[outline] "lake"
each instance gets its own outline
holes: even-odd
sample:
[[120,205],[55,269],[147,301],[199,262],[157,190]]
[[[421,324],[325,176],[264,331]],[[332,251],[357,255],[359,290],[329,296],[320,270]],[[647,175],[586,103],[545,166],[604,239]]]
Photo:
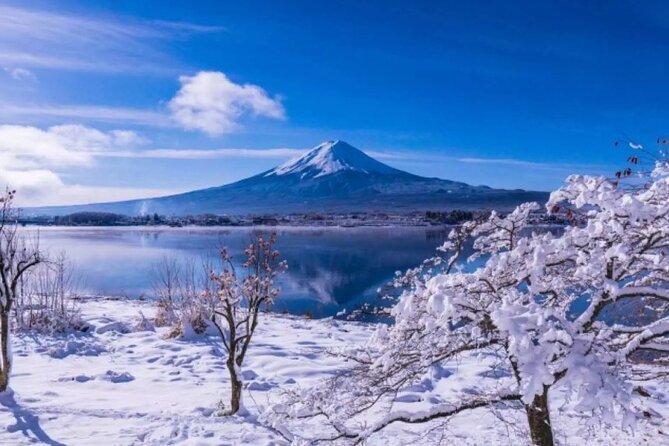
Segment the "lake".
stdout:
[[[288,263],[289,269],[278,281],[283,291],[273,309],[298,314],[310,313],[316,317],[331,316],[344,309],[350,310],[378,296],[377,289],[387,284],[393,277],[395,271],[413,267],[434,254],[436,249],[445,239],[451,228],[427,227],[302,228],[286,227],[265,229],[278,232],[277,248]],[[254,228],[181,228],[125,227],[98,228],[84,227],[31,227],[25,229],[32,233],[39,232],[40,246],[53,256],[65,252],[82,284],[81,293],[96,295],[125,296],[131,298],[152,297],[156,265],[166,258],[173,258],[180,262],[193,261],[200,264],[203,258],[215,256],[220,246],[228,246],[234,258],[241,259],[243,246],[247,244]]]

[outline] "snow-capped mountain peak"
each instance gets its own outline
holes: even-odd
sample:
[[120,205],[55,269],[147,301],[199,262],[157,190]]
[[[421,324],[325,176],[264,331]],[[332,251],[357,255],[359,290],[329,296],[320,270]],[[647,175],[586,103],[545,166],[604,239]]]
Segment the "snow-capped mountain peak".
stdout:
[[383,173],[388,174],[397,172],[397,170],[377,161],[358,149],[340,140],[328,141],[320,144],[301,157],[291,160],[269,171],[265,176],[281,176],[298,174],[302,178],[317,178],[343,171],[352,171],[369,174],[374,173]]
[[255,215],[300,213],[367,212],[408,212],[428,210],[489,208],[507,210],[522,202],[548,200],[548,193],[518,190],[510,191],[474,186],[449,180],[422,177],[385,165],[343,141],[329,141],[320,144],[302,156],[269,170],[233,183],[169,196],[109,203],[98,203],[76,206],[32,208],[29,215],[65,215],[77,212],[109,212],[128,215],[144,215],[152,213],[183,216],[204,214]]

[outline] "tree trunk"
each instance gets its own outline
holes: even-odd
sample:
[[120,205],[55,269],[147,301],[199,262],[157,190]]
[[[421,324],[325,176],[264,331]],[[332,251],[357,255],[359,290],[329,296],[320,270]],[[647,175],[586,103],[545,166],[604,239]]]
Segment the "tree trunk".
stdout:
[[234,359],[231,355],[227,362],[227,365],[230,376],[231,382],[231,394],[229,415],[233,415],[237,413],[241,407],[241,403],[242,383],[240,378],[237,372],[238,370],[235,363]]
[[9,384],[9,378],[11,366],[11,359],[9,356],[9,314],[5,311],[0,311],[0,355],[2,356],[0,364],[0,392],[6,391]]
[[554,446],[552,427],[550,419],[550,414],[548,404],[548,386],[544,386],[544,392],[540,395],[536,395],[533,400],[531,405],[526,405],[526,410],[531,437],[533,445],[538,446]]

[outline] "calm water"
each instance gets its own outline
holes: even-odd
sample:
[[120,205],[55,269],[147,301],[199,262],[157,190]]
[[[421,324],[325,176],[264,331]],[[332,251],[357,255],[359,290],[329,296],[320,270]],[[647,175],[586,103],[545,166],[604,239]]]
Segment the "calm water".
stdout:
[[[290,268],[280,279],[282,294],[276,305],[275,310],[302,314],[308,311],[317,316],[331,315],[343,309],[351,309],[377,296],[377,289],[392,279],[394,272],[418,265],[422,260],[434,254],[435,248],[443,242],[449,230],[445,228],[274,228],[279,236],[277,246]],[[28,228],[30,232],[39,230],[40,245],[51,254],[66,253],[83,283],[82,293],[135,297],[152,296],[153,270],[162,259],[169,257],[182,261],[189,259],[200,263],[204,257],[212,257],[220,246],[227,245],[237,259],[241,259],[241,248],[250,238],[252,228],[193,228],[59,228]]]

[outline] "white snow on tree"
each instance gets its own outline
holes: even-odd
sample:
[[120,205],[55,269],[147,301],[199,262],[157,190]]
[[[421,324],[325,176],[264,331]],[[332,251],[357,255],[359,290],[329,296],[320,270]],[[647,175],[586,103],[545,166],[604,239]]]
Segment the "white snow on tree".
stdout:
[[[470,223],[454,230],[442,250],[449,251],[441,272],[430,274],[411,269],[403,279],[408,287],[393,310],[394,324],[380,327],[367,345],[342,352],[356,365],[318,387],[299,394],[300,404],[275,407],[275,426],[299,418],[321,417],[331,428],[321,436],[303,441],[336,440],[358,444],[393,423],[418,423],[448,419],[463,411],[479,408],[515,408],[526,413],[528,433],[534,445],[554,445],[554,428],[550,415],[556,410],[569,410],[588,415],[590,422],[597,426],[622,423],[622,428],[630,428],[641,416],[630,374],[636,360],[666,359],[669,349],[669,179],[666,163],[658,163],[646,186],[622,188],[618,180],[589,176],[570,176],[565,186],[554,192],[546,206],[549,212],[565,212],[574,222],[563,231],[534,233],[527,226],[528,216],[540,206],[526,203],[505,217],[493,213],[486,221]],[[494,372],[500,368],[508,370],[508,377],[463,394],[442,395],[445,402],[431,405],[428,410],[407,412],[396,408],[395,397],[403,389],[422,380],[436,369],[473,353]],[[484,260],[483,265],[473,270],[453,268],[464,255],[464,239],[472,236],[475,253],[468,260]],[[557,391],[563,406],[555,407],[551,404]]]

